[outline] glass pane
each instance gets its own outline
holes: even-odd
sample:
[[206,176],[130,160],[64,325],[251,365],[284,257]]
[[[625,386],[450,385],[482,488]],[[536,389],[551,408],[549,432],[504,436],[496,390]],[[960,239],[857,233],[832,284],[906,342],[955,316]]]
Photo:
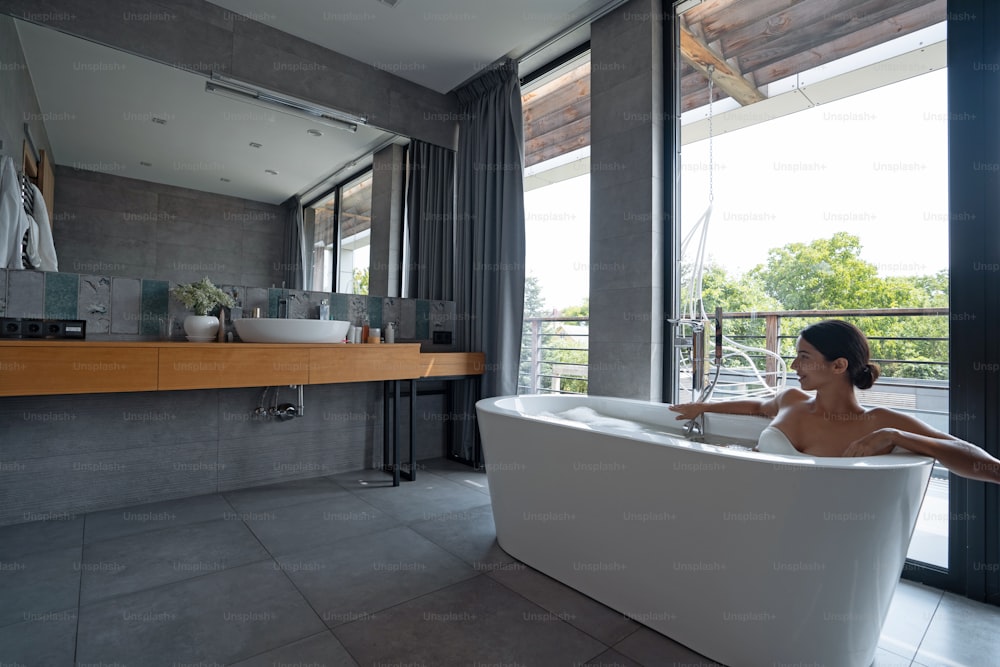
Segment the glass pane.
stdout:
[[367,295],[368,289],[372,202],[372,173],[368,172],[361,177],[341,187],[339,261],[337,292]]
[[590,54],[586,53],[573,58],[522,89],[522,105],[525,128],[524,190],[526,239],[526,271],[524,321],[518,393],[588,393],[589,312],[590,162]]
[[[773,388],[798,385],[795,373],[788,370],[784,386],[765,374],[790,361],[797,331],[810,323],[833,317],[852,321],[869,335],[873,356],[884,372],[872,390],[857,392],[862,405],[887,407],[915,416],[941,431],[948,432],[948,269],[947,76],[944,59],[944,24],[925,28],[920,37],[892,40],[763,89],[769,99],[743,107],[717,88],[710,108],[707,77],[694,73],[685,78],[684,98],[700,100],[681,117],[681,238],[691,239],[682,261],[682,290],[690,286],[710,316],[717,305],[728,314],[723,327],[734,351],[741,345],[751,349],[730,366],[728,355],[720,374],[722,399],[768,386],[750,381],[763,376]],[[935,471],[908,554],[912,559],[948,567],[948,474]],[[688,350],[677,350],[678,386],[690,396],[693,364]],[[695,252],[706,225],[703,253]],[[700,12],[712,12],[710,2],[699,5]],[[692,278],[701,264],[701,284]],[[912,308],[903,316],[895,309]]]
[[336,244],[336,191],[322,200],[304,210],[305,228],[313,230],[312,236],[313,240],[311,251],[311,282],[306,287],[311,290],[328,292],[333,291],[334,251]]

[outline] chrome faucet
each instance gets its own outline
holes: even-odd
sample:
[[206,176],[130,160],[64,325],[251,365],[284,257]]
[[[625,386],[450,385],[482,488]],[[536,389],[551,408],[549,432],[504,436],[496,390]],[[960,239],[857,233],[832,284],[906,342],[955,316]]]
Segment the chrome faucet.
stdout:
[[[690,319],[671,320],[674,325],[691,327],[690,343],[686,337],[675,337],[675,347],[691,347],[692,363],[692,395],[694,402],[705,402],[710,399],[717,385],[722,364],[722,308],[717,306],[715,313],[715,348],[714,352],[715,368],[714,377],[709,385],[705,387],[705,367],[706,363],[705,344],[705,321]],[[683,427],[683,433],[685,437],[692,440],[703,437],[705,433],[704,418],[703,414],[686,422]]]

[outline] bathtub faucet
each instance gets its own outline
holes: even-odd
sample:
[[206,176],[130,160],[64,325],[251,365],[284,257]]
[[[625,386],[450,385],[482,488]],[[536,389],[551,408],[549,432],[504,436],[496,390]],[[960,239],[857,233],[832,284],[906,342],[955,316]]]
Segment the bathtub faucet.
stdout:
[[[670,320],[676,326],[688,326],[691,330],[690,341],[684,336],[675,337],[675,347],[691,347],[692,371],[692,397],[694,402],[707,402],[711,397],[717,385],[722,365],[723,350],[722,323],[722,307],[717,307],[715,313],[715,346],[714,353],[715,371],[711,381],[706,387],[705,382],[706,349],[705,328],[706,322],[702,320],[686,319]],[[688,439],[703,436],[705,431],[703,414],[684,424],[683,433]]]

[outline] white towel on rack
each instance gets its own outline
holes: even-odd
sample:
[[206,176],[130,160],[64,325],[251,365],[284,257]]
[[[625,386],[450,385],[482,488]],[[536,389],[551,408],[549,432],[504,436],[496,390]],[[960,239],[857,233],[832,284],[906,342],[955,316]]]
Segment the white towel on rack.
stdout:
[[28,229],[25,236],[26,242],[23,248],[24,257],[27,259],[25,268],[41,269],[41,258],[39,255],[39,226],[32,216],[28,214]]
[[17,172],[14,161],[11,157],[5,155],[0,162],[0,268],[23,269],[22,252],[22,240],[29,227],[28,217],[23,206]]
[[45,271],[58,271],[58,262],[52,232],[51,223],[45,202],[41,192],[33,182],[31,186],[34,194],[34,219],[38,227],[38,254],[40,262],[34,265],[38,268]]

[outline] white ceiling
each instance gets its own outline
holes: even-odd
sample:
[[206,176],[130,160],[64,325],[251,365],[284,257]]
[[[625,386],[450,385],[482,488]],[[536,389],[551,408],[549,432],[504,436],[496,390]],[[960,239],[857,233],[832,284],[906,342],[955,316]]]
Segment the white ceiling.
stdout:
[[[356,134],[204,92],[206,78],[19,20],[17,27],[56,164],[276,204],[373,151],[395,135],[360,125]],[[319,130],[323,136],[309,135],[308,130]]]
[[214,0],[213,4],[351,57],[442,93],[449,92],[477,75],[482,68],[507,56],[518,59],[549,39],[605,7],[621,4],[612,0],[399,0],[394,8],[380,0]]
[[[206,78],[26,22],[15,21],[56,164],[271,203],[315,189],[316,184],[337,182],[366,167],[373,149],[392,141],[403,143],[407,138],[361,125],[354,134],[204,92]],[[586,21],[623,2],[612,0],[399,0],[396,8],[376,0],[217,0],[215,4],[438,91],[448,92],[476,76],[482,68],[505,57],[522,58],[521,75],[590,38]],[[558,44],[538,49],[574,27]],[[311,129],[323,132],[320,138],[306,133]]]

